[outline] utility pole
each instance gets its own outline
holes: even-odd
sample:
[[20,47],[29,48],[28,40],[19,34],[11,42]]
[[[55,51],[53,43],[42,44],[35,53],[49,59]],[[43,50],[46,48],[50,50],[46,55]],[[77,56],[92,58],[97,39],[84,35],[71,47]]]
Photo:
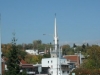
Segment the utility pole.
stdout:
[[0,14],[0,75],[2,75],[2,62],[1,53],[2,55],[1,48],[1,12]]
[[58,75],[58,54],[57,56],[57,75]]

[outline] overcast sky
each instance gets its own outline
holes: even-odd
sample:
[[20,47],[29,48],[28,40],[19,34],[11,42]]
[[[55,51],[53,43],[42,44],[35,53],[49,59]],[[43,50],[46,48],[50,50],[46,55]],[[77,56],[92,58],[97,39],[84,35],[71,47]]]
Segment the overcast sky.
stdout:
[[[43,43],[48,43],[52,42],[53,44],[53,36],[52,36],[54,33],[54,24],[55,12],[56,14],[57,23],[57,27],[59,38],[60,44],[72,44],[74,43],[81,44],[86,42],[94,44],[100,43],[100,0],[0,0],[0,7],[1,19],[2,37],[2,43],[10,43],[13,36],[12,34],[15,30],[16,36],[17,40],[18,39],[17,43],[19,44],[26,43],[32,43],[33,40],[38,40],[38,39],[42,40]],[[43,36],[44,33],[47,34],[46,36]],[[47,35],[49,34],[51,34],[51,35]]]

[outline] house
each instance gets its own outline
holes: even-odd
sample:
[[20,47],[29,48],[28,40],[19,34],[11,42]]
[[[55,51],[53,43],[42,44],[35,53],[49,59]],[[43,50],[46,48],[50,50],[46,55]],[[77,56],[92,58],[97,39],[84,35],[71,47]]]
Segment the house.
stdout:
[[34,55],[38,55],[38,50],[27,49],[29,50],[24,50],[28,53]]
[[66,58],[65,59],[70,61],[70,62],[75,64],[75,67],[79,67],[80,65],[80,57],[77,55],[66,55],[62,57]]
[[22,64],[20,65],[21,67],[20,73],[21,72],[25,70],[27,73],[27,75],[35,75],[34,66],[31,64]]
[[[35,73],[33,69],[34,69],[33,65],[32,64],[28,64],[23,60],[21,60],[20,63],[21,70],[20,71],[21,73],[24,69],[25,71],[26,69],[27,75],[34,75],[34,73]],[[2,59],[2,73],[3,75],[5,71],[8,70],[7,67],[6,63],[7,59],[7,58],[3,56]]]
[[[42,69],[41,74],[47,74],[48,72],[49,67],[42,67],[41,64],[35,64],[37,65],[29,64],[23,60],[20,61],[20,65],[21,69],[20,72],[23,72],[25,70],[27,73],[27,75],[34,75],[39,74],[38,68],[41,66]],[[2,60],[2,73],[3,75],[5,71],[8,70],[7,67],[6,63],[7,59],[8,58],[3,57]]]

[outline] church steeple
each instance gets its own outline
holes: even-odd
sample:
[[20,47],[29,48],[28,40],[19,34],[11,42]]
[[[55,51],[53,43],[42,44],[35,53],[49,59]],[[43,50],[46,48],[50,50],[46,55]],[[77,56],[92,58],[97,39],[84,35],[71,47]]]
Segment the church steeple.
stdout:
[[59,55],[60,50],[59,52],[60,49],[59,48],[59,43],[57,31],[57,29],[56,18],[56,14],[55,13],[54,25],[54,48],[52,52],[51,50],[51,58],[58,57]]
[[54,29],[54,37],[57,37],[57,31],[56,20],[56,15],[55,13],[55,18]]
[[56,15],[55,13],[55,17],[54,28],[54,50],[57,51],[59,47],[58,41],[59,43],[58,39],[57,30],[56,19]]

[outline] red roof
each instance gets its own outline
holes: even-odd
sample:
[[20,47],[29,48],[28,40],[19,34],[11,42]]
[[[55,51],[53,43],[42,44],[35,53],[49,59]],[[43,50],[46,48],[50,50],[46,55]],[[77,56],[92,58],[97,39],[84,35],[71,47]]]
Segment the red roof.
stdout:
[[77,55],[67,55],[63,57],[66,58],[68,60],[76,62],[79,61],[79,56]]
[[31,64],[22,64],[22,66],[21,64],[22,68],[33,68],[35,67]]
[[28,64],[23,60],[19,61],[22,63],[20,64]]

